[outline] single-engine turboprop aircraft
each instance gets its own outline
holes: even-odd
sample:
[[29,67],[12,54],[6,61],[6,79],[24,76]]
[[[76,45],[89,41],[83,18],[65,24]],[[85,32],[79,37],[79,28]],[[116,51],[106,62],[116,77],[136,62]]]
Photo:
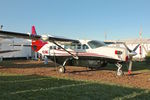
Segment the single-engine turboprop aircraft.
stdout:
[[37,36],[36,31],[34,26],[32,26],[32,34],[28,34],[15,32],[4,31],[0,31],[0,34],[5,35],[12,36],[20,38],[30,39],[32,40],[32,44],[31,46],[34,51],[39,53],[49,58],[56,63],[57,63],[62,66],[59,67],[59,72],[64,73],[65,73],[66,69],[65,66],[68,65],[75,65],[86,66],[92,69],[97,68],[103,67],[107,65],[107,63],[113,63],[118,67],[117,74],[118,75],[122,75],[123,73],[121,69],[122,67],[122,63],[131,62],[130,66],[129,67],[129,71],[131,72],[132,63],[132,59],[129,59],[136,55],[135,49],[136,50],[138,46],[137,45],[133,51],[131,49],[130,52],[127,48],[115,47],[109,47],[103,42],[98,41],[94,40],[78,40],[63,38],[50,36],[44,35],[38,35]]

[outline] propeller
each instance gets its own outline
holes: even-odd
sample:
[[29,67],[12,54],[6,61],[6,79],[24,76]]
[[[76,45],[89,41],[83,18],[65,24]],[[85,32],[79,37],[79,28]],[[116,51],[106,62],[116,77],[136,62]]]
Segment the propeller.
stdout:
[[140,44],[137,45],[133,50],[129,49],[129,47],[124,43],[123,43],[126,48],[129,52],[129,63],[128,74],[130,75],[131,74],[132,66],[133,60],[132,62],[133,56],[137,55],[137,53],[135,52],[139,46]]

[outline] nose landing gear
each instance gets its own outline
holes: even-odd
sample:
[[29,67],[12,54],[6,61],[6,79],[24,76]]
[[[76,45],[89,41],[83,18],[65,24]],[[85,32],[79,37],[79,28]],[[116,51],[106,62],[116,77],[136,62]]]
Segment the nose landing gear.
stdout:
[[114,64],[118,67],[117,71],[116,75],[117,73],[117,76],[122,76],[123,74],[123,72],[121,68],[122,68],[122,65],[120,63],[116,63],[118,64]]

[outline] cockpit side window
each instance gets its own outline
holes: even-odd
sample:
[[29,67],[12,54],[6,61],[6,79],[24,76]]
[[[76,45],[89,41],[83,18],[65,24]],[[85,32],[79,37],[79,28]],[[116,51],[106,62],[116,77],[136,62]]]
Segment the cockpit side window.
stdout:
[[83,44],[82,47],[84,49],[89,49],[89,47],[85,44]]
[[94,41],[90,41],[89,40],[88,45],[93,49],[103,46],[106,46],[104,42],[96,41],[92,40]]

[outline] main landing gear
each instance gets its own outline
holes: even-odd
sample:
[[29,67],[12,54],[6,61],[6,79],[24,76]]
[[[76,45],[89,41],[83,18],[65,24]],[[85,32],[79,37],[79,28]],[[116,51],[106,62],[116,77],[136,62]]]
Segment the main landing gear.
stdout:
[[71,58],[67,58],[63,63],[63,65],[61,65],[57,68],[60,68],[57,70],[61,73],[65,73],[66,71],[65,64],[66,66],[67,61],[73,59]]
[[58,71],[61,73],[65,73],[66,71],[66,70],[65,66],[61,66],[61,64],[58,68]]
[[116,75],[117,73],[117,76],[122,76],[123,75],[123,71],[121,70],[122,66],[120,63],[116,63],[118,64],[114,64],[118,67],[117,71]]

